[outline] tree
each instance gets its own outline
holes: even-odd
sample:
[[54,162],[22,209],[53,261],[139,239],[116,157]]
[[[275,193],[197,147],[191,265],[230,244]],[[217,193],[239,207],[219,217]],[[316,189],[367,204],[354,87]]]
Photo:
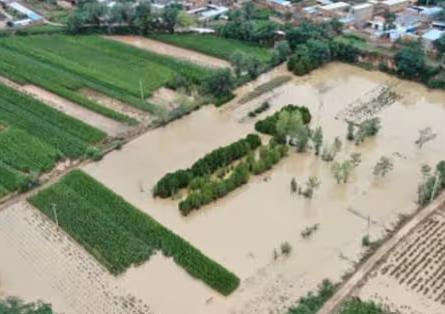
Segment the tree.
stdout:
[[361,162],[361,154],[359,153],[352,153],[351,155],[351,159],[350,159],[352,164],[354,168],[358,166]]
[[287,242],[283,242],[280,247],[281,249],[282,254],[287,255],[289,255],[291,253],[292,249],[292,247],[289,242],[285,241]]
[[174,29],[178,21],[179,12],[178,8],[172,7],[168,7],[166,8],[165,8],[161,15],[162,20],[164,25],[168,32],[173,33],[174,33]]
[[308,198],[312,198],[314,190],[316,189],[320,186],[321,182],[319,181],[317,177],[309,177],[307,181],[306,182],[306,189],[303,193],[304,196]]
[[83,13],[79,11],[76,11],[71,14],[68,17],[66,25],[66,30],[68,34],[78,34],[85,20],[85,17]]
[[332,60],[332,56],[329,43],[327,40],[323,40],[309,39],[306,44],[308,47],[311,57],[311,59],[315,64],[320,65],[324,64]]
[[151,29],[153,25],[153,23],[151,13],[151,7],[149,3],[147,2],[139,2],[135,8],[135,17],[134,24],[139,30],[142,35],[144,35],[148,34]]
[[9,297],[4,300],[0,300],[0,313],[8,314],[52,314],[54,313],[50,304],[43,303],[39,301],[34,303],[25,303],[21,300],[17,298]]
[[286,60],[286,59],[291,53],[292,52],[289,44],[287,40],[280,40],[275,44],[274,49],[278,52],[280,60],[280,63]]
[[367,137],[371,137],[377,135],[381,127],[380,120],[380,118],[376,117],[375,118],[367,119],[361,123],[358,127],[358,130],[354,136],[356,145],[358,145],[364,141]]
[[345,160],[347,161],[339,162],[337,161],[333,163],[332,167],[331,165],[331,170],[338,184],[342,183],[347,183],[348,180],[352,170],[353,170],[354,166],[352,162],[349,160]]
[[217,98],[222,98],[230,96],[235,86],[235,82],[233,77],[229,69],[221,69],[214,72],[203,82],[202,87],[203,93],[211,95]]
[[383,177],[389,172],[393,169],[393,160],[385,156],[381,156],[379,160],[374,167],[373,172],[374,176],[378,176]]
[[295,193],[297,190],[297,183],[295,179],[296,178],[292,178],[290,185],[291,187],[291,192]]
[[90,3],[86,3],[82,8],[82,12],[84,12],[84,14],[85,22],[94,24],[99,26],[101,25],[101,21],[105,16],[107,12],[107,8],[104,4],[96,2],[92,2]]
[[397,17],[398,16],[394,13],[396,12],[384,11],[386,12],[382,15],[385,19],[384,30],[388,30],[395,29],[396,27],[394,23]]
[[424,73],[426,69],[426,63],[425,54],[423,49],[420,43],[411,43],[407,44],[398,51],[394,58],[394,59],[398,73],[404,77],[412,79],[420,78]]
[[235,74],[238,78],[240,77],[242,72],[245,67],[245,54],[243,51],[239,50],[235,50],[230,56],[230,61],[234,67]]
[[354,126],[352,122],[348,122],[347,133],[347,137],[346,135],[347,140],[351,141],[354,140]]
[[178,15],[177,20],[177,24],[182,27],[191,27],[196,25],[197,23],[196,19],[185,11],[181,10]]
[[323,132],[321,127],[317,127],[312,137],[312,141],[314,142],[315,155],[318,156],[320,152],[320,149],[322,145],[323,141]]
[[438,134],[433,133],[431,128],[429,127],[419,130],[419,137],[415,142],[415,143],[418,147],[420,149],[422,148],[424,144],[434,139],[437,135]]

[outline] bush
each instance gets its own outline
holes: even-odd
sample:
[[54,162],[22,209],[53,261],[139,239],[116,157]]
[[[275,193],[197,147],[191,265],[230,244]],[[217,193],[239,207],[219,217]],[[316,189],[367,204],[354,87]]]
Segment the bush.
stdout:
[[284,107],[279,111],[268,117],[262,120],[257,121],[255,125],[255,130],[261,133],[272,135],[277,135],[276,125],[278,121],[280,113],[283,111],[293,112],[298,111],[301,113],[304,124],[309,124],[311,120],[311,115],[308,108],[304,106],[298,106],[290,104]]
[[289,242],[285,241],[287,242],[282,243],[280,247],[282,254],[287,255],[289,255],[291,253],[292,249],[292,247]]
[[363,237],[362,240],[362,245],[366,247],[370,246],[372,242],[371,243],[369,235],[367,235]]
[[97,161],[101,159],[102,159],[103,155],[101,150],[98,148],[93,146],[89,146],[86,151],[85,154],[86,158],[93,159],[91,160]]
[[255,149],[261,145],[261,140],[259,136],[255,134],[250,134],[245,138],[240,140],[227,146],[219,148],[206,155],[194,163],[191,168],[183,170],[178,170],[172,173],[167,174],[159,180],[155,186],[154,192],[154,196],[158,196],[162,198],[170,197],[179,191],[179,189],[188,187],[192,179],[212,174],[218,169],[226,166],[238,159],[248,154],[248,152]]
[[[316,294],[309,292],[306,297],[301,297],[297,306],[290,308],[288,314],[316,314],[319,309],[333,296],[337,288],[337,285],[333,283],[326,279],[318,286],[318,290]],[[354,314],[360,313],[358,312],[354,312]]]

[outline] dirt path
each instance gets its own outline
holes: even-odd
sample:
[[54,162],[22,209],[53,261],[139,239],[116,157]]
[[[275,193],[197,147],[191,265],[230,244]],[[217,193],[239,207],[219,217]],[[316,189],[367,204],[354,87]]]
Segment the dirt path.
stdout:
[[221,68],[230,67],[230,63],[227,61],[213,57],[193,51],[168,44],[158,41],[150,39],[137,36],[106,36],[105,38],[114,40],[143,49],[156,53],[161,54],[180,59],[194,63],[204,66],[214,68]]
[[426,218],[442,206],[445,202],[445,193],[442,193],[435,201],[422,210],[415,216],[401,229],[396,233],[379,248],[353,275],[337,292],[316,314],[334,314],[340,305],[350,294],[353,290],[374,268],[379,261],[392,251],[392,249]]
[[84,122],[94,127],[103,131],[111,136],[117,136],[128,132],[131,128],[127,126],[76,104],[66,99],[41,88],[30,84],[22,86],[4,77],[0,77],[0,82],[11,88],[28,95],[46,104],[51,107],[63,112],[66,114]]

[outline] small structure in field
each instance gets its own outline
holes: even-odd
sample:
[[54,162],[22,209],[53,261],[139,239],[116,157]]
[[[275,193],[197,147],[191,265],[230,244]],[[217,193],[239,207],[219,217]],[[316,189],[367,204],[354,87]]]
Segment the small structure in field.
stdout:
[[210,20],[215,19],[223,15],[229,11],[229,8],[225,7],[226,6],[221,6],[209,4],[209,5],[188,11],[186,12],[189,14],[195,16],[198,20],[202,21],[206,21]]

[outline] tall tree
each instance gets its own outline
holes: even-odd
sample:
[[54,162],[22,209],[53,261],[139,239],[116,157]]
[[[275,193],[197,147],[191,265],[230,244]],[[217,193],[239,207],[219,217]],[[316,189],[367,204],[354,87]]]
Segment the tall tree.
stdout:
[[394,58],[397,69],[400,75],[411,79],[420,78],[424,73],[426,69],[426,63],[425,54],[423,49],[420,43],[408,43],[398,51]]

